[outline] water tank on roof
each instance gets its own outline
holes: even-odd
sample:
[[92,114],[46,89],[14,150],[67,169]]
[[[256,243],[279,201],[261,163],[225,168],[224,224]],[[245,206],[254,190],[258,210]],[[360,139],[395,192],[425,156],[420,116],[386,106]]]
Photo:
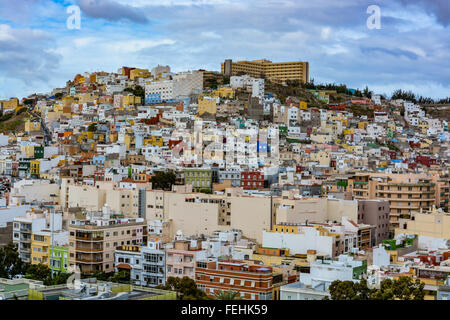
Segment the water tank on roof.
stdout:
[[259,268],[256,270],[261,271],[270,271],[270,269],[265,267],[261,267],[263,268]]

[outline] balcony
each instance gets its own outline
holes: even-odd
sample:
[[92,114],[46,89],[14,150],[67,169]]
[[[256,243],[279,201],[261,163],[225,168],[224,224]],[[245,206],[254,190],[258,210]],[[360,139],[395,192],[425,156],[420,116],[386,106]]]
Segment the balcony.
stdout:
[[104,237],[94,237],[88,238],[75,236],[76,240],[91,242],[94,241],[103,241],[104,239]]
[[103,252],[103,248],[97,248],[83,247],[79,247],[77,246],[75,250],[77,251],[84,252],[88,252],[86,253],[93,252]]
[[81,263],[85,263],[96,264],[103,263],[103,259],[92,258],[84,257],[76,257],[76,262]]
[[97,271],[102,271],[102,266],[86,265],[80,265],[80,271],[83,273],[89,274],[93,273]]

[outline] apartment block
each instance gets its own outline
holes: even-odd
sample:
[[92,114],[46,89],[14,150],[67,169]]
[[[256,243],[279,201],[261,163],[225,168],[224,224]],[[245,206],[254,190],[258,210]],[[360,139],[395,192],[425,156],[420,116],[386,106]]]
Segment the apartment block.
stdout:
[[277,62],[275,63],[271,61],[263,59],[264,60],[242,61],[232,62],[230,59],[221,64],[221,70],[222,74],[227,74],[235,76],[246,74],[252,77],[259,78],[265,78],[273,82],[284,83],[289,80],[297,80],[304,83],[309,81],[309,62]]
[[392,236],[394,229],[399,227],[400,218],[409,218],[412,211],[416,211],[420,209],[430,209],[436,200],[436,185],[431,177],[425,175],[403,174],[382,174],[370,173],[368,174],[359,174],[349,178],[349,188],[353,193],[355,199],[380,199],[389,201],[390,207],[390,232]]
[[[62,230],[56,231],[52,231],[48,229],[44,229],[41,231],[32,233],[31,254],[31,264],[44,264],[48,266],[52,269],[52,260],[53,253],[52,248],[53,248],[65,245],[67,246],[68,242],[68,232]],[[61,267],[62,266],[55,263],[53,263],[53,266]]]
[[192,185],[194,191],[198,191],[202,189],[207,189],[211,190],[212,188],[212,174],[211,169],[195,168],[187,168],[183,170],[185,179],[185,184]]
[[422,210],[413,212],[410,220],[405,220],[395,231],[396,235],[404,233],[412,235],[419,235],[419,245],[422,246],[432,245],[432,242],[437,243],[437,241],[446,242],[450,237],[450,213],[445,212],[441,209],[432,208],[432,210]]
[[117,247],[125,245],[138,245],[146,242],[147,238],[147,225],[145,220],[140,218],[134,219],[111,219],[109,214],[104,214],[101,218],[85,220],[72,220],[69,226],[69,264],[71,268],[78,267],[82,273],[90,274],[96,271],[103,272],[114,272],[114,252]]
[[27,216],[23,217],[14,218],[13,225],[13,242],[17,249],[20,257],[24,262],[31,263],[32,261],[31,255],[32,251],[32,242],[33,238],[31,234],[39,232],[47,227],[47,224],[45,216],[42,211],[38,213],[32,212],[27,212]]
[[114,254],[115,271],[128,270],[130,271],[130,280],[136,285],[152,287],[165,284],[166,280],[166,256],[163,244],[159,239],[152,239],[154,240],[149,240],[146,246],[130,245],[124,245],[117,248]]
[[182,278],[186,276],[192,279],[195,279],[195,268],[197,260],[206,259],[205,251],[201,247],[197,246],[191,246],[191,241],[185,240],[178,240],[173,243],[173,248],[166,248],[166,273],[167,277],[177,277]]
[[166,255],[165,250],[161,241],[156,238],[155,240],[148,241],[147,245],[141,249],[142,257],[142,278],[145,285],[152,287],[159,285],[164,285],[166,281]]
[[[53,273],[66,273],[68,272],[69,262],[68,258],[69,256],[69,248],[68,243],[64,245],[51,245],[50,248],[50,262],[49,266]],[[68,239],[68,232],[67,234],[67,241]]]
[[236,291],[240,293],[241,298],[248,300],[272,300],[273,278],[273,273],[271,267],[255,265],[249,265],[243,261],[235,260],[220,260],[218,261],[198,261],[195,272],[195,282],[200,289],[205,291],[207,295],[212,297],[221,292]]
[[245,189],[260,189],[264,188],[264,173],[256,171],[253,171],[249,172],[241,172],[241,187]]
[[389,201],[385,200],[358,200],[358,222],[370,225],[376,226],[375,235],[375,243],[370,245],[375,246],[379,245],[382,241],[390,237],[389,229],[390,213],[390,206]]

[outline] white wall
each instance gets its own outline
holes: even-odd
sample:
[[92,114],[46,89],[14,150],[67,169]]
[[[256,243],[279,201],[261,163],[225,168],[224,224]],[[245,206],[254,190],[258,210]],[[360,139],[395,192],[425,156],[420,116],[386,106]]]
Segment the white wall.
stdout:
[[327,236],[321,236],[319,231],[312,227],[303,228],[304,233],[303,234],[263,231],[263,247],[276,248],[282,248],[289,249],[291,254],[307,254],[307,250],[316,250],[318,254],[326,254],[333,257],[333,244],[334,238]]

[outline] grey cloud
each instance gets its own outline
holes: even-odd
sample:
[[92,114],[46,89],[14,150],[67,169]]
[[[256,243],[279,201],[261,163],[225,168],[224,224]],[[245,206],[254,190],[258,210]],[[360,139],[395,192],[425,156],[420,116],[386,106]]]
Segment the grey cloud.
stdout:
[[33,14],[37,4],[39,3],[39,0],[0,0],[0,18],[10,21],[19,22],[25,21],[29,20],[32,15]]
[[124,20],[140,24],[145,24],[149,22],[149,20],[143,12],[143,11],[128,5],[123,5],[111,0],[77,0],[77,3],[80,7],[83,12],[88,16],[94,18],[99,18],[104,19],[108,21],[113,22]]
[[408,6],[414,5],[423,8],[426,12],[435,16],[437,21],[445,27],[449,26],[450,22],[450,0],[402,0],[400,1],[403,5]]
[[58,68],[59,63],[62,57],[50,50],[52,41],[51,37],[44,33],[39,31],[28,29],[19,29],[7,28],[3,30],[4,37],[0,39],[0,70],[2,70],[2,75],[14,79],[18,79],[28,84],[34,84],[42,81],[47,82],[50,80],[50,73]]
[[395,57],[406,57],[413,60],[417,60],[419,56],[415,53],[410,51],[398,49],[390,49],[383,47],[361,47],[361,50],[363,54],[370,54],[383,53],[391,55]]

